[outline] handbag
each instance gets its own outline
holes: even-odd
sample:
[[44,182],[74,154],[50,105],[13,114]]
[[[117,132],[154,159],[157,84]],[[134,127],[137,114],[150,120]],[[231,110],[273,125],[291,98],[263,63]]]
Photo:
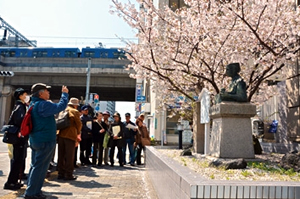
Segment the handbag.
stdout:
[[19,131],[19,127],[17,127],[13,125],[4,125],[1,130],[1,133],[3,133],[3,140],[1,140],[5,143],[12,144],[16,144],[20,142]]
[[150,146],[151,145],[151,141],[147,138],[145,138],[141,137],[142,146]]
[[107,133],[109,132],[105,132],[103,143],[103,148],[107,148],[110,137],[111,136]]
[[56,126],[57,130],[61,130],[69,127],[70,125],[69,111],[62,111],[64,112],[60,113],[58,119],[56,119]]

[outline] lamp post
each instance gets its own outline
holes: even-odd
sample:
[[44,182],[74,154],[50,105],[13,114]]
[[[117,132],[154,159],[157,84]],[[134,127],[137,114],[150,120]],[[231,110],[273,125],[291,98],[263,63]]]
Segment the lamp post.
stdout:
[[90,77],[91,63],[91,58],[88,58],[88,63],[87,74],[86,89],[85,104],[87,105],[89,101],[89,95],[90,81]]
[[177,124],[177,129],[179,133],[179,149],[182,149],[182,139],[183,125],[180,123]]

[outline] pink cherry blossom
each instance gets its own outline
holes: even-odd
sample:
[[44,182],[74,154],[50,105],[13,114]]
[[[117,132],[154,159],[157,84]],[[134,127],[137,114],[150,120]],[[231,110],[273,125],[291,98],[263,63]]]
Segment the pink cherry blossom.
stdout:
[[241,65],[241,75],[247,85],[248,100],[257,103],[267,99],[275,93],[277,89],[267,86],[266,80],[275,75],[285,77],[286,72],[285,67],[294,62],[299,54],[300,44],[300,22],[299,9],[296,9],[295,0],[189,0],[185,0],[187,6],[173,12],[168,6],[159,9],[154,6],[151,0],[136,0],[140,4],[141,9],[136,8],[131,2],[124,4],[113,0],[112,12],[123,18],[132,28],[136,30],[139,43],[128,42],[128,58],[133,62],[128,66],[136,72],[130,76],[151,80],[151,88],[155,91],[157,96],[164,103],[171,101],[177,96],[184,96],[191,101],[195,101],[193,97],[198,95],[202,88],[208,88],[213,95],[219,92],[221,88],[226,88],[230,81],[224,74],[226,65],[238,61]]

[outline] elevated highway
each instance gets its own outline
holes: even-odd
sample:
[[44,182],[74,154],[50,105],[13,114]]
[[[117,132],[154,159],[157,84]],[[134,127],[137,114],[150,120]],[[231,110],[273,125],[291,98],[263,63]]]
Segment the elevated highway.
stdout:
[[[59,99],[61,92],[61,86],[64,85],[68,86],[70,93],[70,97],[76,97],[80,99],[84,99],[86,90],[86,86],[88,59],[86,58],[40,58],[0,57],[0,70],[4,70],[13,71],[15,75],[12,77],[0,77],[0,92],[2,91],[11,89],[11,91],[19,87],[22,87],[30,90],[31,86],[36,83],[41,82],[52,86],[51,93],[51,100]],[[99,93],[99,100],[110,101],[135,101],[135,89],[136,81],[128,76],[131,71],[126,70],[126,66],[131,62],[127,60],[93,58],[91,64],[90,93]],[[1,113],[0,123],[3,123],[4,118],[7,118],[13,104],[12,96],[0,96],[0,109],[2,113],[5,108],[5,116]]]

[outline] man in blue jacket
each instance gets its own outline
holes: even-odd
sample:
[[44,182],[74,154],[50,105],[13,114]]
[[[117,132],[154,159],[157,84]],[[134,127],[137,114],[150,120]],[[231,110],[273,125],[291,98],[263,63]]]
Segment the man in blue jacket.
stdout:
[[42,194],[41,189],[54,151],[56,143],[56,124],[55,120],[54,115],[62,111],[66,108],[68,101],[68,89],[66,86],[62,86],[62,93],[60,101],[57,103],[53,103],[49,101],[50,95],[49,90],[51,87],[45,84],[39,83],[33,85],[31,89],[32,97],[32,101],[30,106],[34,106],[31,114],[33,127],[32,131],[29,136],[30,146],[32,150],[31,168],[30,169],[28,178],[27,187],[25,194],[25,199],[34,199],[38,198],[42,199],[47,197]]

